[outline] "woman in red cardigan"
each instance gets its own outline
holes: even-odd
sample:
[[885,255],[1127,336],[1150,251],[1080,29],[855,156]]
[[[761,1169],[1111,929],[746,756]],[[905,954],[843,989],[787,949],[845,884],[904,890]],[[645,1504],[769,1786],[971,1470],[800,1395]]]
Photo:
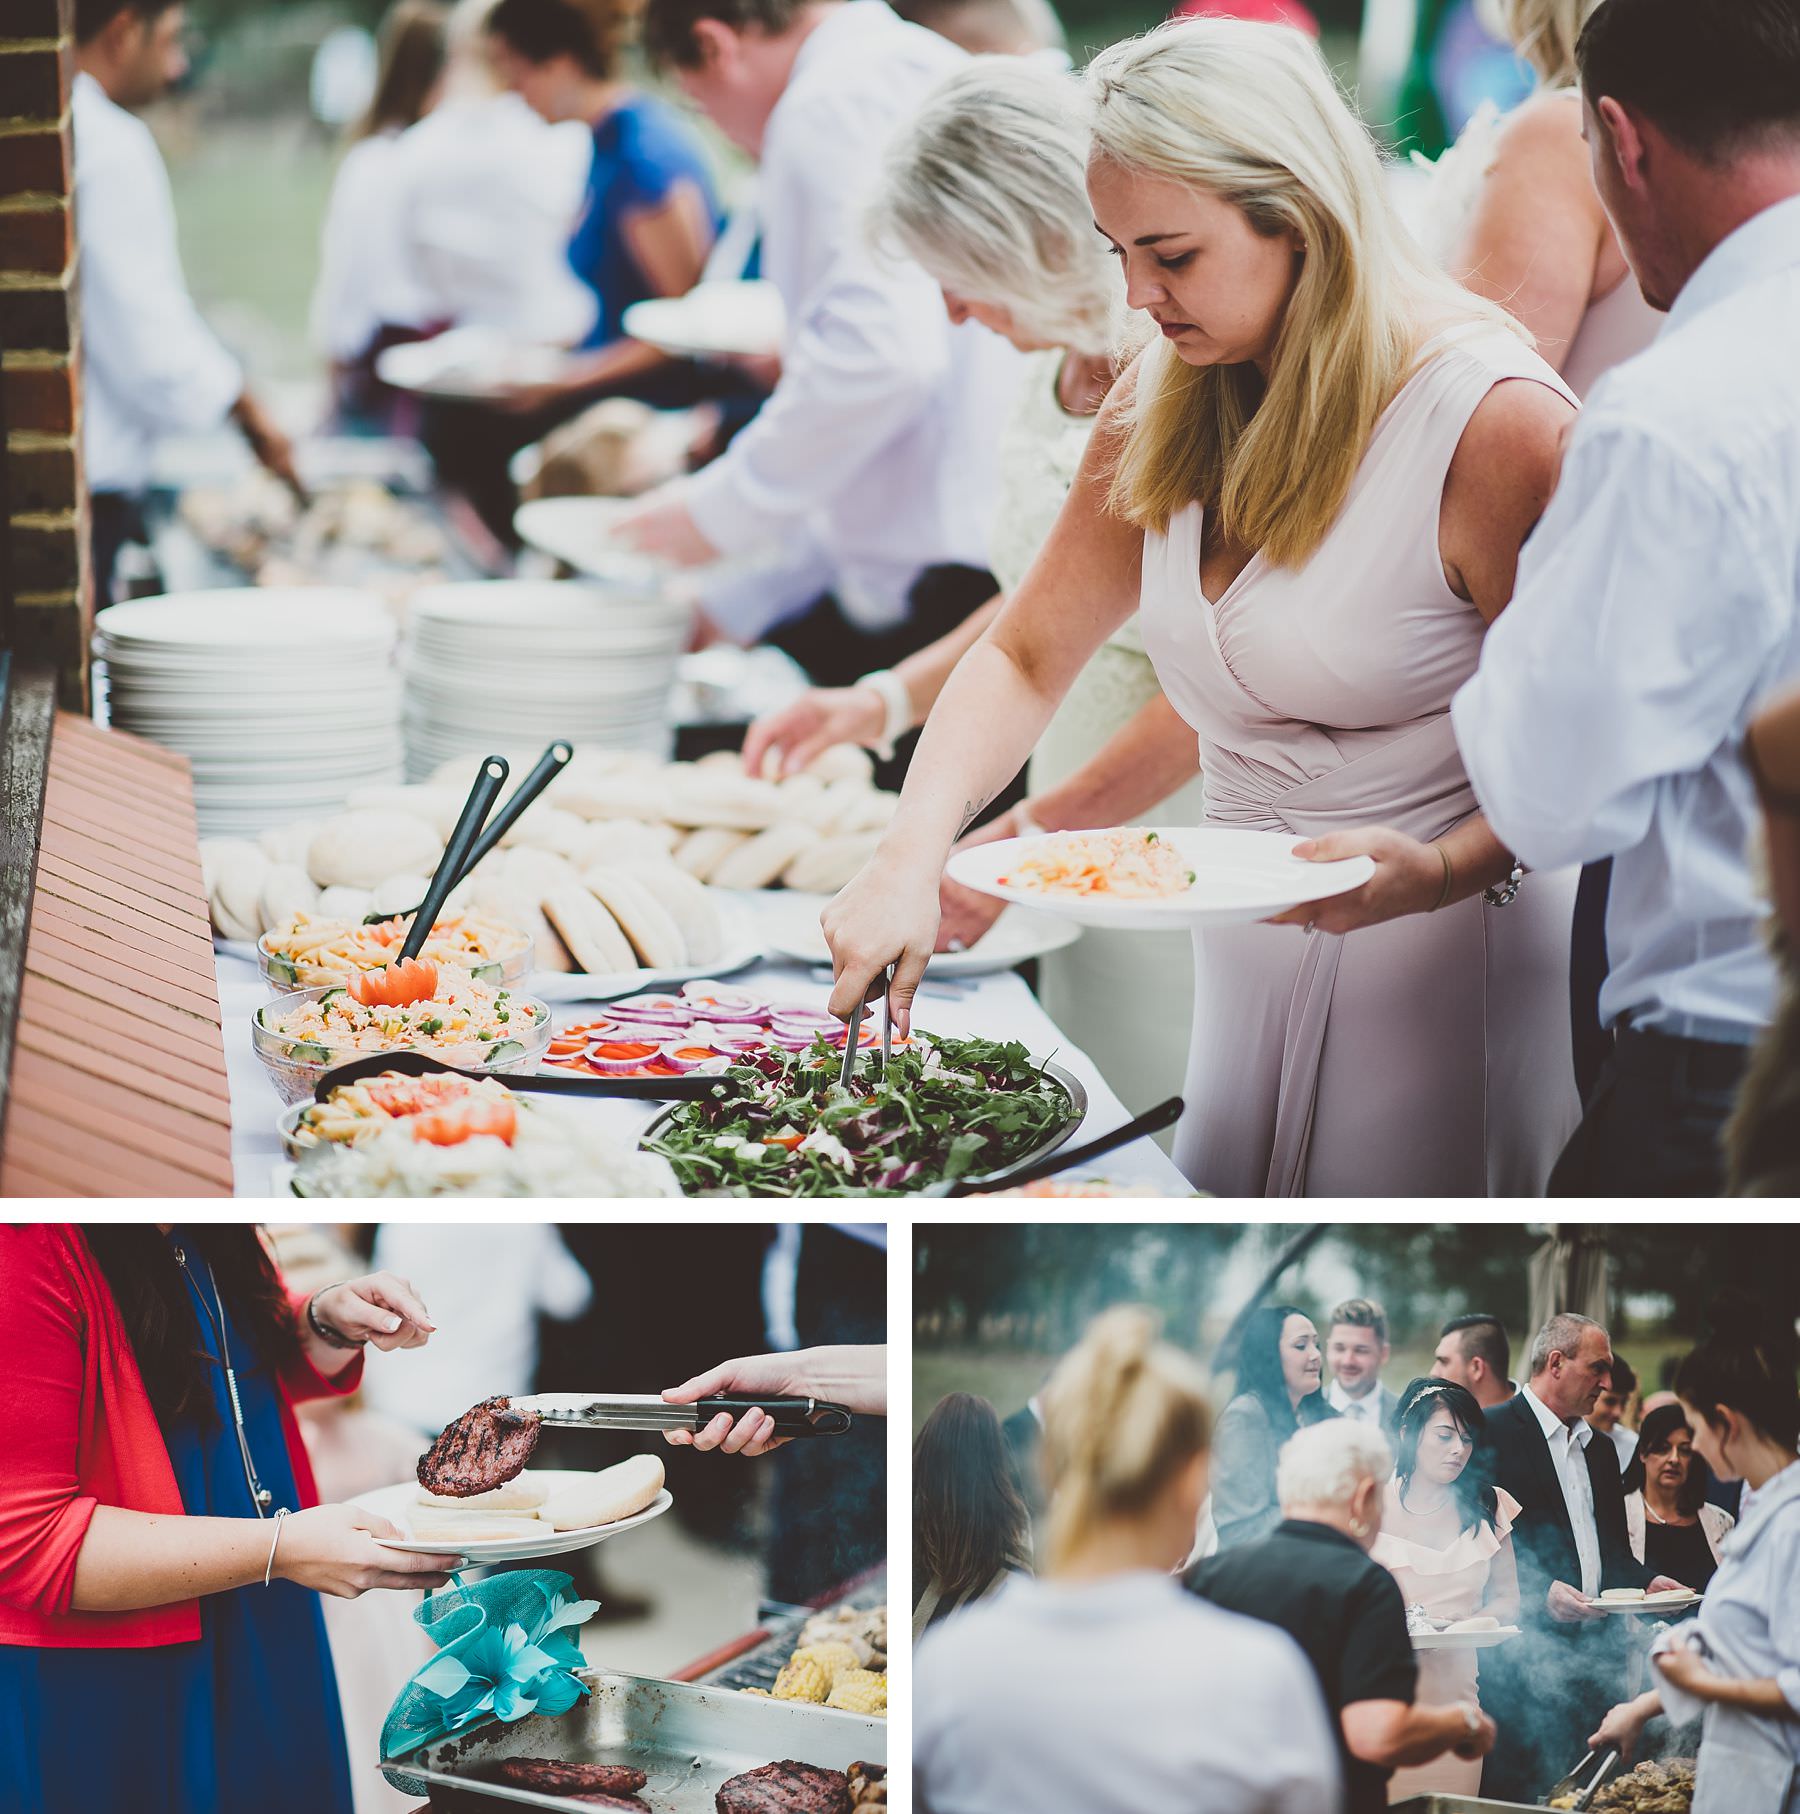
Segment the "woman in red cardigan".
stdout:
[[348,1814],[352,1800],[338,1701],[317,1595],[442,1586],[456,1556],[419,1557],[380,1546],[396,1527],[352,1506],[319,1506],[291,1404],[355,1389],[364,1349],[421,1346],[433,1325],[408,1283],[384,1272],[290,1298],[254,1226],[0,1225],[0,1808],[27,1814],[214,1814],[253,1805],[276,1814]]

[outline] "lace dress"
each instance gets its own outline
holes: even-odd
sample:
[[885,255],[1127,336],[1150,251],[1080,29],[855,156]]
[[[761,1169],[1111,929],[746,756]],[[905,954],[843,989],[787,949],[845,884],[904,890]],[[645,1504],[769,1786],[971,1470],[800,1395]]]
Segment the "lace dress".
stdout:
[[[1401,1504],[1398,1482],[1391,1479],[1386,1486],[1381,1527],[1369,1554],[1395,1576],[1406,1606],[1421,1605],[1434,1619],[1455,1620],[1479,1615],[1499,1591],[1510,1597],[1511,1609],[1503,1622],[1516,1623],[1517,1579],[1510,1562],[1510,1532],[1520,1504],[1499,1489],[1496,1523],[1457,1533],[1447,1544],[1443,1540],[1445,1525],[1441,1518],[1416,1516]],[[1478,1701],[1479,1650],[1430,1650],[1418,1652],[1417,1702],[1425,1704]],[[1433,1791],[1470,1795],[1479,1794],[1482,1760],[1465,1760],[1448,1753],[1430,1763],[1396,1771],[1390,1783],[1390,1802]],[[1496,1559],[1505,1551],[1506,1562],[1497,1570]]]
[[[1049,1015],[1084,1049],[1133,1113],[1179,1091],[1187,1058],[1187,1027],[1168,1005],[1191,997],[1193,966],[1191,942],[1185,933],[1087,930],[1075,944],[1041,961],[1040,996]],[[1070,414],[1061,404],[1056,386],[1065,355],[1055,351],[1031,356],[1015,408],[1002,435],[1000,495],[991,540],[991,570],[1007,592],[1018,585],[1052,527],[1084,455],[1095,418]],[[1034,794],[1051,787],[1085,764],[1160,691],[1134,615],[1098,649],[1058,709],[1030,760],[1029,785]],[[1146,816],[1159,823],[1198,824],[1202,788],[1197,777]]]

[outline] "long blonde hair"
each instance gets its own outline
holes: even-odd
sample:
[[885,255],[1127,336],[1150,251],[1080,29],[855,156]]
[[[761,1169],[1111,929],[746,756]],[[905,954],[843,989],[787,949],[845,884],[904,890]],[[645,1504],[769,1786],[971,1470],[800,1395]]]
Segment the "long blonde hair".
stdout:
[[1126,520],[1161,533],[1178,510],[1198,501],[1217,513],[1224,534],[1279,566],[1298,567],[1316,550],[1341,508],[1379,416],[1410,373],[1422,321],[1509,320],[1499,308],[1472,295],[1430,262],[1401,225],[1389,202],[1375,144],[1343,99],[1312,41],[1290,27],[1204,17],[1178,20],[1102,53],[1088,69],[1093,157],[1211,192],[1241,209],[1255,230],[1269,237],[1290,228],[1305,249],[1271,360],[1267,386],[1252,365],[1189,367],[1165,344],[1152,344],[1141,358],[1111,481],[1109,506]]
[[1180,1470],[1209,1447],[1212,1421],[1202,1373],[1189,1357],[1158,1338],[1155,1318],[1143,1308],[1126,1306],[1102,1313],[1057,1368],[1043,1392],[1044,1464],[1052,1495],[1046,1549],[1052,1567],[1065,1558],[1104,1516],[1143,1511]]
[[1581,30],[1599,0],[1492,0],[1501,33],[1521,58],[1531,66],[1545,89],[1563,89],[1577,84],[1576,46]]

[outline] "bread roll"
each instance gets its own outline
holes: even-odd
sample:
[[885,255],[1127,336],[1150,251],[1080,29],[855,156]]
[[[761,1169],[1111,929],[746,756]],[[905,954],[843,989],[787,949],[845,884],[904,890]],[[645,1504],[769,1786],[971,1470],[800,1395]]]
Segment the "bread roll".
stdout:
[[872,831],[851,835],[818,840],[799,852],[781,873],[786,887],[802,892],[834,894],[847,885],[870,860],[879,844],[881,833]]
[[872,786],[875,764],[868,750],[848,743],[831,746],[812,759],[804,772],[828,782],[849,780]]
[[733,851],[714,868],[708,879],[720,888],[759,889],[772,885],[799,854],[819,841],[819,834],[807,825],[786,820],[758,834],[742,847]]
[[643,967],[651,969],[675,969],[690,961],[687,956],[685,942],[674,919],[651,892],[626,872],[598,864],[583,873],[582,882],[617,922]]
[[530,894],[540,902],[554,889],[579,883],[579,872],[569,860],[555,852],[530,846],[520,846],[506,852],[500,876],[506,885]]
[[234,841],[220,841],[210,858],[213,878],[207,894],[212,918],[223,937],[254,942],[262,935],[261,892],[273,864],[256,845]]
[[547,805],[541,801],[528,808],[524,814],[501,838],[501,848],[532,847],[551,850],[566,856],[572,843],[586,831],[587,821],[571,812]]
[[585,819],[636,819],[648,822],[667,818],[667,790],[659,771],[645,771],[575,777],[566,775],[558,785],[558,803],[564,809]]
[[709,827],[693,831],[674,849],[674,860],[683,869],[702,882],[710,881],[719,864],[733,852],[750,841],[750,834],[722,827]]
[[540,1510],[540,1520],[557,1530],[583,1529],[619,1521],[646,1509],[656,1498],[663,1486],[664,1468],[660,1457],[643,1453],[569,1485],[552,1494]]
[[561,851],[578,870],[584,871],[595,864],[619,865],[650,860],[666,861],[672,848],[671,827],[649,826],[637,820],[614,820],[584,822],[581,835]]
[[317,910],[320,918],[339,919],[359,924],[372,909],[372,893],[366,888],[343,886],[333,886],[321,889]]
[[454,1497],[435,1494],[421,1486],[417,1491],[416,1500],[419,1505],[446,1511],[533,1512],[544,1504],[548,1496],[548,1490],[541,1480],[526,1472],[494,1489],[466,1497]]
[[257,841],[257,846],[270,861],[276,863],[289,863],[304,867],[310,843],[321,827],[321,821],[305,821],[272,828],[263,832]]
[[319,891],[303,868],[295,863],[272,863],[265,873],[259,895],[259,915],[262,932],[270,932],[285,927],[300,913],[313,914],[317,907]]
[[679,825],[694,827],[724,827],[755,832],[775,824],[783,813],[779,788],[738,772],[714,768],[700,768],[689,766],[671,770],[665,810],[657,815]]
[[344,813],[326,822],[309,846],[306,866],[313,880],[322,887],[342,885],[368,889],[387,877],[403,871],[427,872],[435,868],[444,846],[434,828],[410,813],[366,809]]
[[847,801],[836,828],[838,835],[851,835],[858,832],[884,829],[891,820],[898,805],[898,795],[877,790],[865,790],[857,800]]
[[640,968],[635,952],[613,915],[583,884],[562,884],[548,892],[542,903],[544,913],[567,946],[580,972],[591,975],[614,975]]
[[640,883],[670,915],[681,935],[685,952],[685,964],[709,966],[725,955],[727,944],[727,926],[718,904],[705,885],[666,858],[619,865],[621,871]]

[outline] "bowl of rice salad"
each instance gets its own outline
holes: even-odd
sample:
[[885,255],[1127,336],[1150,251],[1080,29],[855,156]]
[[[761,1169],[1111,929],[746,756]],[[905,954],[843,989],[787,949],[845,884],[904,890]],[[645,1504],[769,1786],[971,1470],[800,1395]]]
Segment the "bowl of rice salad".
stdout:
[[333,1088],[323,1102],[308,1097],[281,1110],[277,1126],[286,1154],[295,1160],[316,1147],[365,1145],[384,1129],[403,1126],[418,1140],[439,1145],[458,1144],[475,1134],[511,1139],[521,1118],[534,1112],[531,1100],[508,1089],[497,1076],[470,1078],[446,1072],[421,1076],[391,1070]]
[[534,1071],[549,1042],[552,1020],[546,1003],[473,979],[465,970],[441,967],[430,998],[403,1004],[360,1002],[342,985],[306,989],[274,998],[257,1011],[252,1024],[253,1046],[286,1103],[309,1097],[323,1072],[358,1055],[418,1049],[462,1069],[494,1073]]
[[[414,916],[395,917],[375,924],[298,913],[287,925],[263,935],[256,946],[259,968],[273,995],[346,983],[354,973],[386,966],[397,956]],[[524,980],[533,966],[533,942],[530,935],[491,915],[472,911],[440,913],[419,955],[432,963],[466,970],[476,981],[511,988]]]

